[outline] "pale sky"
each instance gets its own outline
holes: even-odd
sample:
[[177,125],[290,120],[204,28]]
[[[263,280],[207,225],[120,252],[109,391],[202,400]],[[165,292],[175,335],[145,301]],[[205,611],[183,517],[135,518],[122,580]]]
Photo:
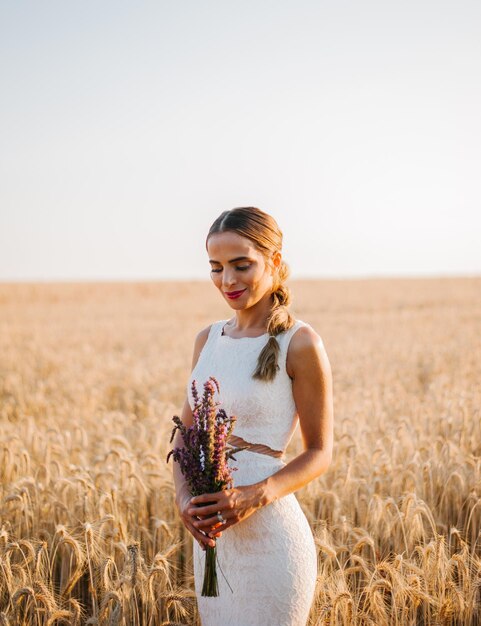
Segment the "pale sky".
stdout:
[[211,223],[224,209],[253,205],[273,214],[284,234],[284,254],[293,278],[450,275],[481,274],[481,3],[477,0],[436,1],[192,0],[151,1],[93,0],[0,0],[0,280],[133,280],[210,278],[204,240]]

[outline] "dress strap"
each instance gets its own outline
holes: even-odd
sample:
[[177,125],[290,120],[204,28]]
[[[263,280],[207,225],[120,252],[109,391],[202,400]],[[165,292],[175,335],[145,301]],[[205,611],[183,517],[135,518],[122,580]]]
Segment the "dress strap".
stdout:
[[214,322],[213,322],[209,333],[209,337],[212,336],[213,338],[217,338],[218,336],[222,334],[224,324],[225,324],[226,320],[218,320]]
[[282,344],[286,352],[292,336],[296,333],[298,329],[304,326],[308,326],[309,325],[301,320],[297,320],[292,327],[285,331],[282,335]]
[[282,338],[280,344],[281,349],[279,357],[278,365],[285,371],[287,362],[287,355],[290,342],[293,336],[301,327],[310,325],[301,320],[297,320],[294,325],[282,334]]

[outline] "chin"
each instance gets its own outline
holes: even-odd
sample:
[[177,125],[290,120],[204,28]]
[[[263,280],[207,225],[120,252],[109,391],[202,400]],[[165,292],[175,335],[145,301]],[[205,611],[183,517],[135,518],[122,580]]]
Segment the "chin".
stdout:
[[226,299],[227,303],[232,309],[240,310],[239,309],[247,308],[247,306],[245,303],[243,304],[236,301],[237,300],[232,301],[228,299],[227,300]]
[[227,303],[232,309],[239,310],[246,308],[248,308],[249,304],[249,301],[239,302],[239,299],[230,300],[228,297],[224,296],[224,298]]

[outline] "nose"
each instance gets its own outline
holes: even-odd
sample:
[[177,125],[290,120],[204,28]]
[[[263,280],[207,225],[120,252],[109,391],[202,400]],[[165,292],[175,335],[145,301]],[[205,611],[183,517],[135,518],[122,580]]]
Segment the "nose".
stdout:
[[235,276],[234,271],[228,268],[224,269],[223,276],[223,287],[226,288],[231,288],[231,286],[235,284],[236,280]]

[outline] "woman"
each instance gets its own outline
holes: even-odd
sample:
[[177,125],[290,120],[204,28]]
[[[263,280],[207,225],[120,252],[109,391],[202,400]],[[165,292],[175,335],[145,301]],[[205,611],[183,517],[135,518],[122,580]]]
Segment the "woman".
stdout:
[[[235,468],[233,489],[192,498],[177,463],[173,465],[177,506],[183,523],[194,538],[194,579],[202,626],[305,626],[314,596],[317,574],[317,553],[312,532],[294,492],[325,472],[331,463],[333,442],[333,408],[331,368],[321,338],[307,323],[293,319],[288,309],[291,294],[284,283],[289,271],[281,255],[282,233],[272,217],[258,208],[242,207],[223,212],[212,224],[206,242],[213,282],[235,314],[231,319],[216,321],[197,334],[182,420],[188,427],[193,423],[191,383],[194,378],[201,386],[211,375],[219,381],[219,400],[226,413],[238,417],[229,444],[251,446],[237,453],[229,465]],[[218,597],[201,597],[206,545],[217,545]],[[299,422],[305,451],[286,465],[282,456]]]

